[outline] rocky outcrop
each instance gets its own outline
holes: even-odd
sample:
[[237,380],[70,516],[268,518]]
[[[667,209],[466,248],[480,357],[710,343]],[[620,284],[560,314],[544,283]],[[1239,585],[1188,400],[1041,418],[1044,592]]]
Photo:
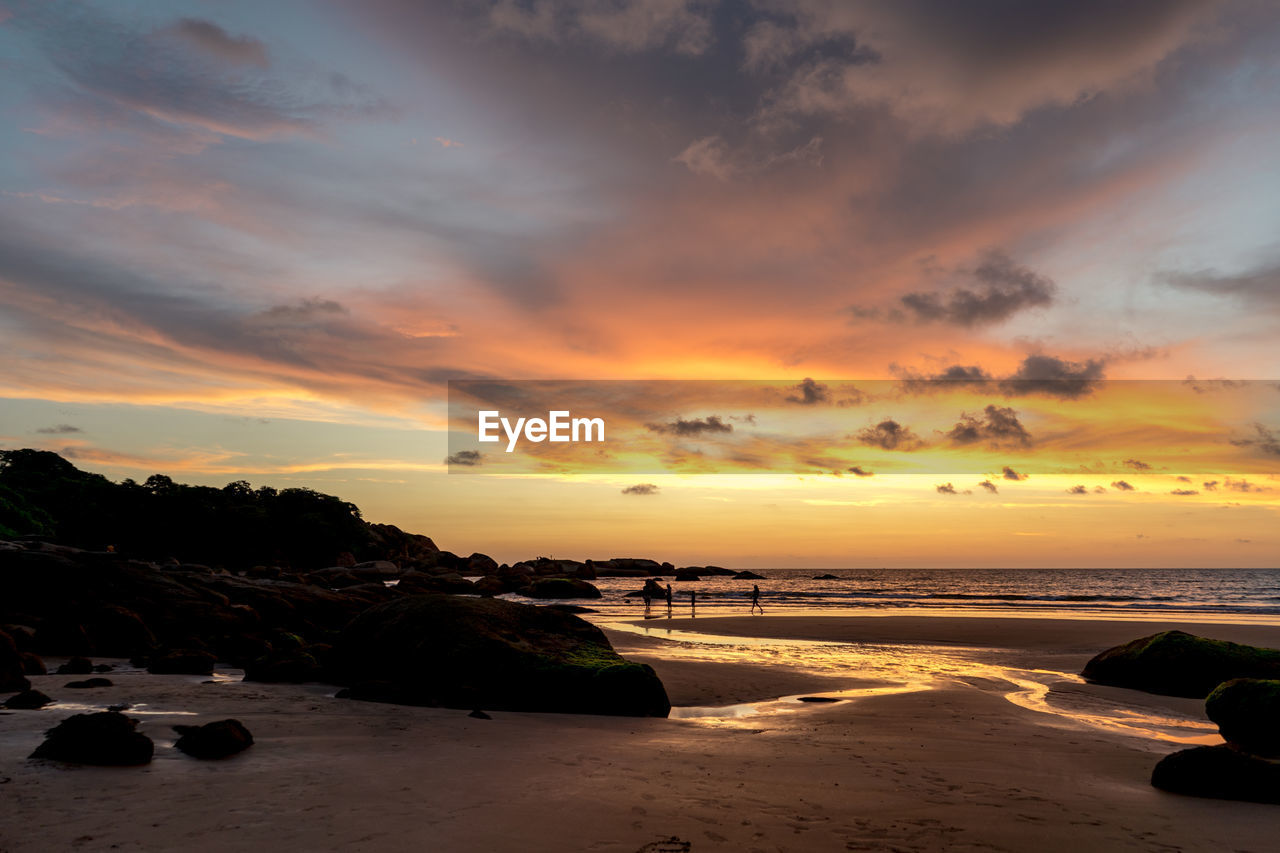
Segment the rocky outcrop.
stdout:
[[47,732],[45,741],[32,753],[31,758],[95,765],[118,766],[144,765],[151,761],[154,749],[151,739],[135,730],[137,722],[117,712],[107,711],[96,713],[74,715]]
[[25,676],[25,670],[22,658],[12,637],[6,632],[0,631],[0,692],[24,691],[30,687],[30,682]]
[[1227,745],[1198,747],[1179,751],[1163,758],[1152,771],[1151,785],[1170,792],[1194,796],[1266,803],[1280,803],[1280,763],[1242,752]]
[[244,681],[249,682],[282,683],[303,683],[324,680],[324,670],[314,655],[304,649],[287,649],[271,652],[245,666]]
[[523,594],[529,597],[541,599],[598,599],[602,596],[596,587],[584,581],[571,578],[540,578],[535,580]]
[[671,708],[664,689],[651,667],[624,660],[615,653],[601,630],[577,617],[545,608],[492,599],[426,595],[392,601],[363,612],[343,631],[334,647],[334,673],[341,683],[353,685],[347,696],[444,707],[665,717]]
[[1104,651],[1088,662],[1081,674],[1086,679],[1098,683],[1144,690],[1155,693],[1203,699],[1222,682],[1237,678],[1280,678],[1280,651],[1201,637],[1178,631],[1165,631]]
[[474,584],[457,573],[431,574],[420,572],[415,572],[405,575],[401,578],[396,588],[398,592],[405,594],[417,594],[435,592],[450,594],[476,594],[477,590]]
[[235,719],[227,719],[198,726],[176,725],[172,727],[180,736],[174,745],[177,749],[195,758],[210,760],[223,759],[242,752],[254,744],[253,736],[241,722]]
[[175,650],[155,657],[148,663],[147,671],[153,674],[173,674],[212,675],[216,661],[215,656],[207,652],[196,650]]
[[741,571],[732,575],[733,579],[744,580],[760,580],[765,579],[764,576],[758,574],[751,571]]
[[1244,751],[1259,756],[1280,757],[1280,680],[1243,678],[1228,681],[1218,686],[1206,699],[1205,710],[1210,719],[1217,724],[1223,739]]

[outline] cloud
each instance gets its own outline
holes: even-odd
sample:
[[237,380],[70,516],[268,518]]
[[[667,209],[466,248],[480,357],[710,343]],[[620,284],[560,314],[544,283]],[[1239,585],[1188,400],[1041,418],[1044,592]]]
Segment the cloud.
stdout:
[[935,490],[940,494],[954,495],[959,494],[952,483],[948,482],[947,483],[935,486]]
[[625,495],[635,495],[642,496],[655,495],[659,493],[659,488],[656,484],[642,483],[628,486],[622,489],[621,493]]
[[1013,262],[1006,254],[992,251],[969,275],[976,286],[960,286],[945,292],[911,292],[899,298],[901,305],[911,317],[920,322],[942,322],[964,327],[987,325],[1004,321],[1025,308],[1049,306],[1053,301],[1056,287],[1053,281]]
[[944,0],[905,0],[896,3],[805,1],[762,4],[777,14],[753,26],[745,43],[750,68],[788,68],[786,79],[768,94],[758,120],[769,127],[824,116],[850,121],[879,109],[889,111],[919,134],[958,135],[985,126],[1011,126],[1033,111],[1047,108],[1068,109],[1106,93],[1131,90],[1142,84],[1162,62],[1188,45],[1207,38],[1212,28],[1205,25],[1218,4],[1199,0],[1145,0],[1117,5],[1099,0],[1060,4],[1035,4],[1014,10],[997,0],[958,4]]
[[853,466],[846,469],[848,472],[853,474],[858,477],[869,477],[874,476],[874,472],[865,469],[861,466]]
[[1256,448],[1264,454],[1280,456],[1280,438],[1274,431],[1260,423],[1254,423],[1255,438],[1234,439],[1230,440],[1231,445],[1239,447],[1251,447]]
[[1002,470],[1002,475],[1003,479],[1011,481],[1022,481],[1028,478],[1027,474],[1017,472],[1009,466],[1005,466]]
[[709,136],[694,141],[672,159],[684,165],[694,174],[712,177],[722,181],[727,181],[737,172],[737,166],[732,163],[727,143],[720,136]]
[[1193,272],[1165,273],[1161,278],[1167,284],[1185,290],[1196,291],[1235,300],[1245,305],[1272,310],[1280,309],[1280,263],[1270,263],[1239,274],[1223,275],[1214,270],[1201,270]]
[[433,138],[440,146],[447,149],[450,148],[460,148],[465,147],[463,143],[441,136],[437,136]]
[[733,424],[725,423],[717,414],[701,419],[680,419],[664,424],[646,424],[647,429],[653,432],[688,437],[692,437],[712,433],[729,433],[733,431]]
[[959,422],[945,434],[954,444],[964,446],[986,441],[991,448],[1007,447],[1028,447],[1032,442],[1031,437],[1019,420],[1015,410],[1008,407],[999,407],[989,403],[984,410],[984,417],[980,419],[968,414],[961,414]]
[[1203,482],[1202,486],[1204,490],[1209,492],[1216,491],[1219,485],[1219,481],[1215,480]]
[[1121,480],[1111,482],[1111,488],[1121,491],[1134,491],[1135,487],[1126,481]]
[[214,22],[195,18],[184,18],[168,28],[167,32],[177,37],[187,44],[208,55],[233,64],[253,65],[266,69],[269,64],[266,46],[260,40],[247,36],[232,36]]
[[1262,486],[1252,483],[1246,479],[1235,479],[1228,476],[1225,480],[1224,485],[1227,489],[1240,492],[1263,492],[1270,491],[1270,488]]
[[1122,464],[1137,471],[1144,471],[1151,470],[1152,466],[1146,462],[1132,458],[1124,460]]
[[1183,475],[1180,475],[1175,478],[1178,482],[1188,483],[1188,484],[1192,482],[1191,478]]
[[1188,496],[1197,495],[1199,491],[1187,489],[1175,489],[1170,492],[1171,495],[1182,496]]
[[978,483],[978,486],[986,490],[991,493],[998,493],[998,489],[997,485],[989,480],[985,480]]
[[84,432],[81,428],[70,424],[61,423],[50,427],[43,427],[36,430],[37,434],[56,435],[71,434]]
[[489,22],[494,31],[514,35],[528,40],[556,42],[571,40],[589,41],[624,52],[632,53],[663,48],[682,54],[695,55],[703,53],[712,41],[712,30],[709,10],[704,4],[690,0],[535,0],[528,2],[513,0],[496,0],[489,10]]
[[1000,381],[1000,389],[1009,396],[1040,395],[1065,399],[1075,399],[1089,395],[1103,378],[1104,360],[1092,359],[1082,362],[1073,362],[1050,356],[1037,354],[1027,356],[1012,375]]
[[1088,494],[1088,490],[1086,486],[1082,485],[1077,485],[1072,487],[1071,487],[1066,490],[1068,494],[1079,495]]
[[448,465],[473,466],[478,466],[482,464],[483,455],[481,452],[472,450],[462,450],[446,457],[445,462]]
[[867,427],[861,430],[854,436],[861,444],[878,447],[885,450],[898,450],[911,451],[923,446],[924,442],[908,427],[902,425],[891,419],[887,419],[875,425]]
[[830,401],[829,390],[827,386],[809,378],[805,378],[791,390],[798,393],[786,397],[787,401],[805,405],[813,405]]

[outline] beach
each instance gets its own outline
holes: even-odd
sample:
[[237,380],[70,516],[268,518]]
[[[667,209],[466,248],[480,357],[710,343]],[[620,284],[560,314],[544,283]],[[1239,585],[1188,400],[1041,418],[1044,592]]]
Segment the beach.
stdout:
[[[560,851],[1057,850],[1264,850],[1272,847],[1277,812],[1273,806],[1180,797],[1150,787],[1151,766],[1179,743],[1215,740],[1197,702],[1081,683],[1068,676],[1107,645],[1167,627],[1186,627],[1205,635],[1280,646],[1280,628],[1255,625],[1175,625],[984,617],[775,617],[662,620],[661,629],[703,632],[710,644],[609,628],[610,639],[625,656],[654,665],[675,706],[671,719],[493,712],[487,721],[462,711],[337,700],[329,686],[239,683],[231,671],[216,679],[116,671],[111,688],[62,690],[68,676],[35,676],[33,684],[58,699],[100,707],[123,701],[157,745],[154,763],[141,768],[96,768],[26,760],[44,730],[79,708],[58,706],[0,716],[0,850],[253,850],[269,846],[310,850]],[[247,753],[219,762],[198,762],[172,749],[171,725],[228,718],[244,721],[257,741]],[[888,659],[877,667],[832,665],[829,661],[862,654]],[[734,636],[783,638],[783,646],[726,641]],[[799,702],[797,696],[852,697],[835,703]],[[1130,729],[1110,726],[1113,718],[1146,721]]]

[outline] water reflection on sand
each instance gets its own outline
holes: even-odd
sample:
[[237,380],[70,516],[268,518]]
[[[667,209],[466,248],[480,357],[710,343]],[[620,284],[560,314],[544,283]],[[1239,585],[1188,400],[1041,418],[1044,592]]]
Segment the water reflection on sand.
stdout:
[[715,725],[757,725],[768,716],[806,713],[830,704],[802,701],[808,697],[823,697],[841,702],[962,685],[998,694],[1017,706],[1052,717],[1045,723],[1087,727],[1149,740],[1187,744],[1221,743],[1215,724],[1163,706],[1160,698],[1132,691],[1089,685],[1073,672],[1013,666],[1000,661],[1002,650],[980,647],[839,642],[727,636],[669,629],[658,625],[605,622],[601,627],[664,641],[643,651],[667,659],[782,666],[827,677],[857,678],[861,685],[845,690],[791,695],[769,700],[721,706],[688,706],[672,708],[671,717]]

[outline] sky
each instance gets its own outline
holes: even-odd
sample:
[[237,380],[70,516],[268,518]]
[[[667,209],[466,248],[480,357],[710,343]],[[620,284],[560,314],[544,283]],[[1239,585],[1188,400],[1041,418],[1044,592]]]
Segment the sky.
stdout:
[[[1280,549],[1277,400],[1267,395],[1280,375],[1280,9],[1261,0],[1095,2],[750,0],[529,0],[312,2],[0,0],[0,327],[0,446],[49,448],[114,479],[164,473],[186,482],[309,486],[359,503],[366,517],[430,535],[444,548],[500,558],[629,556],[736,566],[1275,566]],[[964,380],[963,395],[875,395],[829,421],[839,396],[789,408],[784,429],[764,403],[720,409],[689,393],[673,409],[628,416],[636,441],[676,437],[670,424],[757,415],[773,432],[739,422],[734,438],[775,463],[749,472],[450,465],[448,382],[468,380],[737,380],[800,390],[939,379]],[[1164,380],[1140,388],[1191,388],[1190,379],[1250,381],[1250,403],[1224,418],[1204,394],[1145,408],[1111,380]],[[879,426],[904,425],[950,461],[897,472]],[[1086,383],[1082,395],[1005,393],[1008,379]],[[1067,449],[1080,411],[1119,439]],[[992,438],[1008,408],[1030,438]],[[963,457],[950,430],[965,425],[976,435]],[[1194,428],[1169,420],[1198,398]],[[1026,479],[1002,479],[1015,449]]]

